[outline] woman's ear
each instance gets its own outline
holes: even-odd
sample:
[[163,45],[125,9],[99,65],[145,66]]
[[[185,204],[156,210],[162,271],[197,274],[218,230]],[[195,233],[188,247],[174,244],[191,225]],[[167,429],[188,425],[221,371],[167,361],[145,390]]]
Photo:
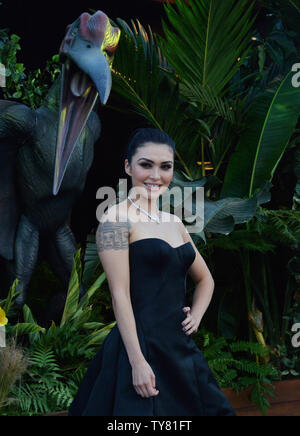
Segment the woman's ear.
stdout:
[[129,163],[129,162],[126,158],[125,163],[125,170],[126,174],[130,176],[132,175],[131,173],[131,169]]

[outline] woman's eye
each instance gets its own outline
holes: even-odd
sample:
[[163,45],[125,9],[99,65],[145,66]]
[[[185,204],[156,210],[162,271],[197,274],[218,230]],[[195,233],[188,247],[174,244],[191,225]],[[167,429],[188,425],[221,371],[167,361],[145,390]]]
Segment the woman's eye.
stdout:
[[[147,163],[144,163],[140,165],[144,168],[148,168],[151,167],[151,164]],[[162,169],[167,170],[173,169],[172,168],[172,166],[166,165],[162,166]]]

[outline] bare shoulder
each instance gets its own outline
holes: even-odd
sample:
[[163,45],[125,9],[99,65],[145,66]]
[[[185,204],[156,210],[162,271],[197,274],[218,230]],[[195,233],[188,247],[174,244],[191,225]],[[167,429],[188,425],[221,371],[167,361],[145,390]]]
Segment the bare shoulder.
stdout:
[[185,230],[185,227],[181,220],[177,215],[168,213],[166,212],[162,212],[162,216],[164,221],[167,222],[172,222],[176,223],[176,225],[180,228]]
[[96,235],[96,239],[98,251],[101,252],[109,250],[121,250],[128,249],[129,241],[130,230],[131,226],[127,216],[124,212],[123,208],[119,208],[118,205],[113,205],[104,213],[100,219],[99,224]]
[[173,222],[177,222],[181,220],[174,214],[171,214],[167,212],[163,211],[161,211],[161,214],[164,221],[169,222],[167,221]]
[[103,223],[109,221],[128,222],[129,225],[128,215],[126,207],[126,201],[121,203],[110,206],[106,212],[102,215],[99,221],[101,223]]

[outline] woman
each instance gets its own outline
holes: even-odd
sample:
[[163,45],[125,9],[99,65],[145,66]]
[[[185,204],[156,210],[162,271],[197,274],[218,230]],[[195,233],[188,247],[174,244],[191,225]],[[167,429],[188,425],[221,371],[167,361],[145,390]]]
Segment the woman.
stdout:
[[[160,196],[168,189],[174,173],[175,145],[168,135],[158,129],[138,129],[131,139],[125,164],[125,171],[131,177],[133,188],[129,197],[125,201],[111,207],[101,218],[97,233],[97,245],[100,259],[106,274],[112,298],[112,304],[117,323],[108,335],[90,365],[69,412],[70,416],[236,416],[234,411],[223,394],[201,352],[192,339],[191,334],[197,330],[213,296],[214,282],[209,270],[181,221],[178,217],[158,210],[157,203]],[[187,272],[196,284],[192,307],[185,307]],[[134,198],[132,191],[139,194]]]

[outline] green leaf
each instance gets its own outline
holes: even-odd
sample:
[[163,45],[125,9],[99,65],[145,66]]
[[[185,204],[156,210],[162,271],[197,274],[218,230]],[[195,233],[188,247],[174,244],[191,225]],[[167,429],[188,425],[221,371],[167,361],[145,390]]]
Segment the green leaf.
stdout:
[[3,309],[6,314],[8,314],[12,305],[13,301],[20,293],[16,293],[19,281],[20,280],[16,279],[10,289],[7,297],[1,305],[3,306]]
[[205,230],[212,233],[221,233],[227,235],[233,231],[236,224],[242,224],[248,222],[255,216],[257,208],[262,202],[265,203],[271,199],[271,196],[269,190],[271,186],[268,182],[263,189],[250,199],[230,198],[226,198],[215,202],[208,200],[205,203]]
[[18,99],[22,97],[22,92],[20,91],[16,92],[15,92],[12,97],[15,99]]
[[263,184],[268,181],[272,181],[275,172],[285,152],[291,137],[296,127],[300,112],[300,88],[296,88],[292,86],[292,78],[294,73],[290,71],[282,81],[274,95],[269,93],[269,96],[265,95],[253,101],[250,105],[245,123],[247,126],[242,135],[236,150],[232,156],[227,169],[223,187],[221,194],[221,198],[225,198],[231,196],[235,196],[243,198],[252,196],[255,191]]
[[116,322],[114,322],[106,326],[100,330],[93,333],[89,336],[87,346],[93,345],[98,344],[96,345],[101,345],[106,337],[110,332],[112,329],[116,324]]
[[84,309],[85,308],[86,308],[89,303],[89,302],[92,297],[99,289],[105,281],[106,279],[106,274],[104,273],[102,273],[96,280],[94,283],[88,290],[82,299],[80,303],[80,307]]
[[13,336],[17,336],[30,334],[35,333],[39,333],[39,332],[43,333],[47,332],[45,331],[47,330],[41,327],[36,324],[30,323],[20,323],[15,326],[12,326],[10,330],[10,334]]
[[165,3],[165,10],[169,23],[163,22],[165,38],[159,38],[159,43],[164,54],[189,91],[195,95],[206,86],[219,96],[240,67],[248,53],[249,49],[247,46],[251,40],[251,33],[255,17],[251,17],[254,2],[229,0],[224,1],[214,0],[201,1],[191,0],[187,3],[180,0],[175,0],[176,8],[170,3]]
[[89,323],[85,323],[83,326],[84,329],[89,330],[98,330],[102,328],[105,324],[96,322],[91,322]]
[[63,327],[69,319],[73,317],[76,312],[78,308],[79,297],[80,291],[81,269],[81,260],[80,258],[81,254],[81,250],[78,250],[74,257],[73,267],[70,280],[64,311],[62,318],[60,327]]
[[118,18],[118,24],[122,31],[120,42],[114,59],[113,92],[117,92],[120,103],[116,109],[120,109],[122,103],[123,110],[127,112],[129,106],[133,112],[141,116],[153,127],[166,131],[176,142],[177,156],[186,173],[193,178],[197,178],[201,171],[196,164],[197,154],[200,159],[199,144],[199,139],[202,135],[199,123],[193,115],[194,108],[180,97],[179,85],[174,82],[164,70],[170,71],[170,68],[157,44],[150,28],[146,31],[141,24],[132,22],[132,29],[122,20]]
[[[24,305],[23,310],[24,319],[25,323],[35,325],[38,327],[39,327],[35,319],[34,318],[32,313],[30,309],[27,305]],[[33,333],[29,334],[29,339],[31,344],[35,343],[39,338],[39,334],[40,332],[36,333]],[[42,331],[44,330],[39,330]]]

